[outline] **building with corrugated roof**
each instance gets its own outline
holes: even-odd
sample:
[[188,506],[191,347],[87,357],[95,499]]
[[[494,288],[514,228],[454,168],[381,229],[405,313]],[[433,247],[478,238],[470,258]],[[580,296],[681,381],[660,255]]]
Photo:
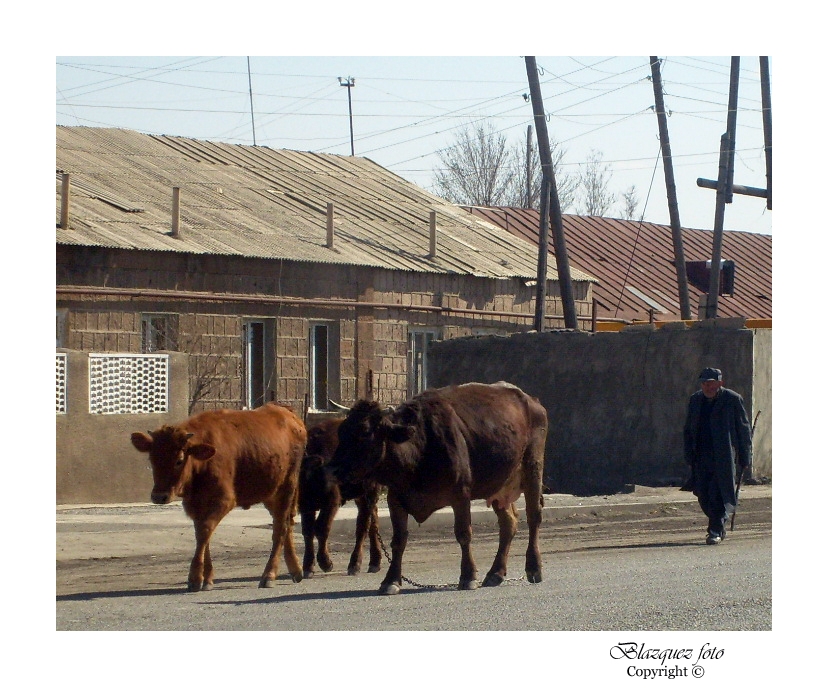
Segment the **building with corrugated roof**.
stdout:
[[[374,398],[383,403],[399,403],[427,385],[426,351],[431,340],[473,334],[506,334],[533,328],[537,250],[522,238],[437,197],[364,158],[225,144],[115,129],[58,126],[56,141],[56,346],[84,352],[147,352],[173,350],[189,353],[191,411],[223,407],[253,407],[274,399],[298,410],[326,411],[331,401],[348,405],[358,398]],[[590,328],[594,278],[575,268],[571,276],[581,327]],[[547,328],[565,327],[554,261],[547,267]]]
[[[616,318],[631,321],[664,321],[680,319],[681,313],[672,232],[670,226],[602,217],[563,214],[562,219],[569,266],[596,277],[593,292],[599,319]],[[724,282],[717,309],[718,317],[743,317],[751,319],[770,319],[772,315],[772,236],[739,231],[724,231],[722,245]],[[690,308],[696,317],[701,303],[703,308],[700,317],[704,319],[704,300],[709,288],[709,268],[705,263],[711,259],[713,231],[683,228],[681,232],[687,276]],[[468,207],[471,214],[498,226],[538,247],[539,239],[539,214],[537,210],[509,207]],[[555,265],[555,251],[551,237],[549,244],[550,264]]]

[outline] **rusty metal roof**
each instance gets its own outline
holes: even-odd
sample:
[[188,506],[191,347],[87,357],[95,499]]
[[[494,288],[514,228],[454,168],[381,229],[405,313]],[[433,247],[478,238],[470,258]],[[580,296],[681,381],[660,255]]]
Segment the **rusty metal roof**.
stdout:
[[[320,263],[356,265],[409,271],[471,275],[493,278],[536,278],[537,250],[519,238],[431,194],[365,158],[227,144],[177,137],[148,135],[122,129],[57,126],[56,175],[57,244],[282,259]],[[60,228],[61,174],[70,174],[70,229]],[[180,187],[180,237],[172,237],[172,187]],[[334,203],[334,247],[326,247],[327,203]],[[436,257],[429,258],[429,211],[436,211]],[[592,281],[592,277],[577,270],[572,279]],[[548,279],[558,279],[554,264],[548,268]]]
[[[599,282],[593,286],[599,317],[647,320],[652,307],[656,320],[671,320],[681,318],[671,227],[664,225],[591,216],[563,215],[562,219],[569,265],[594,275]],[[735,294],[718,297],[718,314],[722,317],[772,318],[772,236],[736,231],[724,231],[722,246],[722,259],[735,261]],[[502,227],[537,247],[539,231],[539,211],[508,207],[472,207],[470,213]],[[713,231],[682,228],[683,255],[686,262],[711,260]],[[689,283],[689,298],[692,314],[696,316],[702,290]],[[551,262],[556,262],[550,237]]]

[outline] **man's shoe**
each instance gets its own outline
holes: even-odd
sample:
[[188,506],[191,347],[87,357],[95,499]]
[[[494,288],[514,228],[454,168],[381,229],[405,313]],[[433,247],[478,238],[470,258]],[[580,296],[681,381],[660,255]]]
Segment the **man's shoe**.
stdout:
[[721,543],[722,538],[717,535],[709,534],[706,539],[706,545],[717,545]]

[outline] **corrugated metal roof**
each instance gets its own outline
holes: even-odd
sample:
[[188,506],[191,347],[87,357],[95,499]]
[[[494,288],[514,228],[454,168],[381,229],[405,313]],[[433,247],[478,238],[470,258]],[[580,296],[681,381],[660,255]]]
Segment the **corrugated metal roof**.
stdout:
[[[492,278],[536,278],[537,251],[519,238],[423,190],[365,158],[292,151],[145,134],[118,129],[57,126],[56,157],[57,244],[228,255],[354,265],[423,272],[475,275]],[[71,175],[70,230],[60,229],[61,172]],[[171,235],[172,187],[181,188],[180,239]],[[327,203],[335,203],[334,248],[326,248]],[[437,256],[429,258],[429,213],[437,213]],[[593,281],[589,275],[574,270],[572,279]],[[554,264],[548,268],[548,279],[558,279]]]
[[[670,226],[590,216],[562,215],[569,264],[596,277],[598,281],[594,286],[594,295],[599,302],[599,316],[647,320],[649,308],[654,308],[656,320],[678,319],[680,312],[672,233]],[[726,317],[772,318],[772,236],[727,230],[723,234],[722,260],[734,260],[736,267],[735,292],[733,296],[719,296],[718,315]],[[470,209],[474,215],[499,225],[534,245],[538,245],[539,211],[516,208],[474,208]],[[711,259],[713,231],[682,228],[682,236],[685,261],[704,261]],[[689,283],[689,298],[692,314],[696,316],[701,290]],[[555,255],[550,238],[550,253]]]

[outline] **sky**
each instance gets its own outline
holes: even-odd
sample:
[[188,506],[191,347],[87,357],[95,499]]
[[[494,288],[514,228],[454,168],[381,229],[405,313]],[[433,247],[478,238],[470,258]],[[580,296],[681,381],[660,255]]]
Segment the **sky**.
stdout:
[[[509,145],[524,147],[533,116],[525,56],[367,56],[137,56],[56,56],[56,122],[60,125],[128,128],[146,133],[181,136],[231,143],[350,155],[352,127],[354,152],[433,192],[436,171],[444,167],[439,153],[452,146],[461,130],[483,124],[505,137]],[[596,154],[608,172],[608,191],[618,198],[607,216],[622,217],[622,194],[634,187],[638,205],[634,219],[670,224],[649,56],[535,56],[549,134],[563,152],[559,174],[576,176]],[[714,229],[716,191],[697,186],[697,178],[717,180],[720,138],[726,131],[731,57],[659,55],[681,225],[689,228]],[[758,55],[740,57],[734,183],[765,189],[766,175]],[[724,229],[772,234],[771,212],[762,198],[736,195],[725,211]],[[774,106],[774,62],[770,59],[772,110]]]

